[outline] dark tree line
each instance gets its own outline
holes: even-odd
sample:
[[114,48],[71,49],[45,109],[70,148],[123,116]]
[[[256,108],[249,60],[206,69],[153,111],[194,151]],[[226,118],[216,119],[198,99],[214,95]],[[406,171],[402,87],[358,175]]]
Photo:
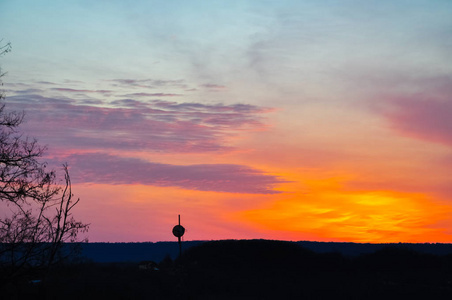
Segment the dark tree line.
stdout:
[[[22,277],[30,271],[45,268],[59,262],[69,255],[68,251],[61,251],[64,242],[77,242],[78,234],[88,230],[88,225],[74,219],[72,211],[79,201],[72,195],[71,182],[67,165],[63,165],[64,179],[58,180],[56,171],[47,169],[46,163],[41,160],[46,148],[39,145],[36,139],[26,137],[20,132],[19,127],[24,119],[24,112],[7,111],[4,103],[5,97],[3,91],[0,95],[0,274],[2,282],[10,282]],[[9,43],[0,47],[0,56],[10,51],[11,47]],[[6,74],[0,72],[0,79]]]

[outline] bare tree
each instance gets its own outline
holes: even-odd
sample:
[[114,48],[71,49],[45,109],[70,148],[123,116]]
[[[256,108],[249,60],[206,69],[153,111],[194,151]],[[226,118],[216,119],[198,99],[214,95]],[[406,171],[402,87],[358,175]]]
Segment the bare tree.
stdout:
[[[0,108],[0,274],[2,281],[13,279],[22,275],[25,271],[49,266],[59,261],[67,255],[68,251],[62,251],[63,242],[78,242],[78,234],[88,231],[88,225],[74,219],[72,213],[73,208],[80,200],[73,197],[70,178],[67,165],[63,165],[64,179],[58,182],[55,170],[48,171],[46,163],[40,161],[46,148],[39,145],[36,140],[24,136],[18,129],[24,118],[24,112],[6,112],[5,104],[1,103]],[[9,51],[10,47],[0,46],[0,55]],[[4,100],[4,95],[0,93],[0,100]],[[0,73],[0,78],[4,75]]]
[[[1,44],[3,41],[4,40],[0,39],[0,57],[5,54],[11,51],[11,43],[9,43],[9,42],[4,45],[1,45]],[[3,74],[0,66],[0,86],[4,85],[3,84],[1,80],[1,79],[5,74],[4,72]],[[0,90],[0,100],[3,100],[4,98],[4,94],[2,90]]]

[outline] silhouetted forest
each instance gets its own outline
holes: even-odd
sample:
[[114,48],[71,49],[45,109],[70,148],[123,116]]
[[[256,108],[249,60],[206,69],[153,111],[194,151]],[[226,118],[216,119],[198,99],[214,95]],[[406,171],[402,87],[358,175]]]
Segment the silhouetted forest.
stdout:
[[[143,242],[141,243],[82,243],[81,255],[94,262],[137,262],[143,260],[148,260],[161,261],[167,254],[174,260],[179,254],[179,249],[176,242]],[[346,256],[355,256],[373,253],[379,250],[387,247],[409,249],[418,252],[439,255],[444,255],[452,253],[452,244],[440,244],[421,243],[415,244],[411,243],[385,244],[354,243],[348,242],[321,242],[299,241],[294,243],[318,253],[328,253],[333,252],[340,253]],[[182,243],[185,250],[206,242],[207,241],[188,241]]]
[[21,282],[11,283],[2,287],[4,299],[105,299],[298,299],[401,299],[451,299],[452,293],[452,254],[437,255],[418,251],[402,245],[393,245],[383,246],[375,252],[352,256],[336,252],[315,252],[294,242],[262,240],[226,240],[200,243],[185,250],[182,256],[173,260],[170,255],[155,264],[150,263],[128,262],[103,263],[86,260],[81,260],[59,265],[43,272],[37,271]]

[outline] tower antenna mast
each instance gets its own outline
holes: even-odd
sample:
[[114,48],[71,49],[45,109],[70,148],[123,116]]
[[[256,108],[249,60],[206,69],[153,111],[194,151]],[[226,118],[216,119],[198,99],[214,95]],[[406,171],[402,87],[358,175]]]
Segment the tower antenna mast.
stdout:
[[180,213],[178,216],[178,225],[174,226],[172,231],[174,236],[178,238],[179,250],[179,258],[181,255],[182,251],[181,238],[184,234],[185,233],[185,229],[180,223]]

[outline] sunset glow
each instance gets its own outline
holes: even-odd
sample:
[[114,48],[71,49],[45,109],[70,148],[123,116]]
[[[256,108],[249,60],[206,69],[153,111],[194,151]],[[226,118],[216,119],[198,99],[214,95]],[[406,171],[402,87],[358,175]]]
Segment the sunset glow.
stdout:
[[0,4],[0,40],[12,43],[12,51],[0,59],[1,70],[8,73],[3,79],[7,110],[24,110],[27,118],[20,130],[49,147],[44,160],[57,170],[65,161],[69,164],[74,194],[82,199],[74,213],[83,221],[90,224],[89,241],[131,242],[175,240],[170,231],[180,213],[186,230],[185,240],[239,239],[268,239],[383,243],[396,242],[452,242],[452,53],[451,49],[452,1],[392,1],[183,1],[94,1],[6,1]]

